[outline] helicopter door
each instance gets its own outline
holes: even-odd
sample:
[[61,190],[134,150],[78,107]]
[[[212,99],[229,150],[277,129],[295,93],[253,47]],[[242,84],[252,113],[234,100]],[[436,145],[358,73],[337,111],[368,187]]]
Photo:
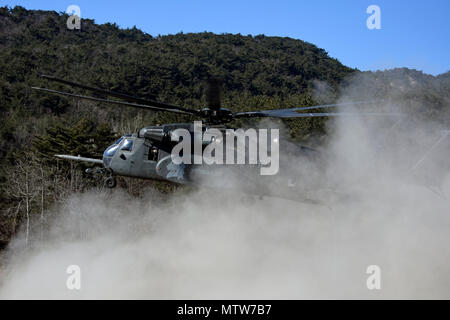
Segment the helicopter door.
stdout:
[[147,158],[148,161],[152,161],[157,162],[159,157],[159,149],[157,147],[153,146],[149,146]]

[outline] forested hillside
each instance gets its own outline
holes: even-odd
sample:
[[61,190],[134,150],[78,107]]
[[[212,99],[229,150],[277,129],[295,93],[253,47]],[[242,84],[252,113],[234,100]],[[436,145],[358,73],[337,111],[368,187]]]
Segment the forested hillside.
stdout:
[[[67,15],[54,12],[27,10],[21,7],[10,8],[4,7],[0,9],[0,144],[1,170],[0,240],[5,244],[21,225],[28,223],[28,228],[44,228],[45,210],[65,198],[70,193],[83,190],[93,185],[75,165],[55,161],[50,157],[56,152],[98,157],[117,135],[136,130],[144,125],[177,121],[190,121],[186,117],[130,110],[119,107],[42,94],[31,90],[31,86],[49,87],[77,92],[70,88],[48,83],[37,75],[47,74],[90,85],[146,98],[151,98],[192,108],[200,108],[204,102],[204,81],[209,75],[223,79],[224,105],[234,111],[292,107],[334,101],[342,87],[351,82],[351,78],[362,74],[373,80],[371,96],[382,97],[391,89],[383,78],[394,78],[407,87],[417,84],[417,90],[406,92],[407,98],[420,110],[425,102],[433,105],[424,112],[431,117],[440,117],[440,111],[448,107],[450,83],[449,73],[434,77],[414,70],[402,69],[383,72],[360,72],[342,65],[339,61],[328,56],[326,51],[306,42],[289,38],[206,33],[169,35],[154,37],[135,28],[122,30],[115,24],[98,25],[92,20],[82,19],[82,30],[68,30],[66,26]],[[312,134],[324,135],[324,119],[302,119],[286,121],[293,139],[305,139]],[[313,94],[318,84],[327,86],[327,95],[320,98]],[[131,182],[123,181],[126,187],[133,190]]]

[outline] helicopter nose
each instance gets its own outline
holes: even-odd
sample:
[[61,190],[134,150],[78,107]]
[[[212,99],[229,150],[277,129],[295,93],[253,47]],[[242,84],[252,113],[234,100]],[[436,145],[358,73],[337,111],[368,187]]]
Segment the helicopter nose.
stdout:
[[104,167],[109,167],[112,159],[118,148],[118,145],[116,144],[109,147],[104,151],[103,156],[103,163]]
[[103,156],[103,163],[104,167],[108,168],[112,159],[111,157],[107,157]]

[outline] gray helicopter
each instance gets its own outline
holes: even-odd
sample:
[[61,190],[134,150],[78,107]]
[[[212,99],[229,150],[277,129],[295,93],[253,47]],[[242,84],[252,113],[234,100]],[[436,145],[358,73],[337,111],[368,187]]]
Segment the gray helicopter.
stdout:
[[[250,118],[296,118],[329,117],[353,115],[356,113],[334,112],[317,112],[310,113],[309,110],[315,110],[333,108],[343,104],[332,104],[284,109],[241,112],[233,112],[221,106],[221,81],[216,79],[211,79],[207,82],[206,95],[207,106],[199,111],[156,101],[141,98],[97,88],[47,75],[40,75],[45,79],[93,92],[102,96],[110,96],[120,100],[81,95],[44,88],[32,87],[32,89],[47,93],[61,95],[98,102],[109,103],[153,111],[190,115],[202,120],[200,142],[198,137],[194,137],[195,125],[191,123],[175,123],[144,127],[136,133],[124,135],[104,151],[102,160],[70,155],[55,155],[59,158],[98,164],[97,168],[87,170],[87,172],[105,175],[105,186],[112,189],[117,185],[115,176],[123,176],[166,181],[177,184],[188,184],[199,185],[209,177],[227,177],[227,179],[209,179],[208,186],[213,188],[232,187],[235,181],[239,181],[244,187],[244,192],[262,195],[274,194],[268,186],[275,179],[286,181],[286,189],[277,188],[276,193],[280,196],[286,197],[291,189],[297,185],[289,172],[281,172],[275,176],[262,176],[257,173],[261,166],[260,164],[237,166],[215,165],[176,163],[172,161],[172,151],[180,139],[176,137],[176,129],[185,129],[193,135],[192,143],[200,143],[202,151],[216,141],[214,136],[208,135],[208,131],[222,132],[224,139],[236,139],[229,136],[226,124],[235,119]],[[299,145],[297,152],[299,156],[314,157],[317,152],[313,149]],[[358,115],[383,116],[392,116],[392,113],[358,113]],[[361,104],[374,102],[357,102]],[[298,193],[294,200],[298,200]],[[310,201],[306,198],[302,201]]]

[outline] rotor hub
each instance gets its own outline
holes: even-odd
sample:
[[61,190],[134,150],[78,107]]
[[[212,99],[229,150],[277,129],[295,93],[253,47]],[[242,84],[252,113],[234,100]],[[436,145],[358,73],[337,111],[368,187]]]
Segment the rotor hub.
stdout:
[[209,108],[205,108],[201,110],[200,111],[200,116],[204,119],[205,119],[207,123],[217,124],[222,123],[229,122],[233,119],[233,114],[230,110],[226,108],[222,108],[215,110]]

